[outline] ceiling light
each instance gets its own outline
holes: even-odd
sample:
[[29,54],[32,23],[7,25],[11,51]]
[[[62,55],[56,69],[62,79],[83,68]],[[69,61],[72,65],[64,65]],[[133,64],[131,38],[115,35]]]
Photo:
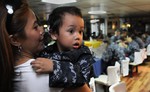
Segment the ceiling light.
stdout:
[[130,24],[126,24],[127,27],[131,27],[131,25]]
[[92,14],[105,14],[107,12],[105,11],[99,10],[97,11],[90,11],[87,13]]
[[90,20],[90,23],[95,23],[100,21],[97,19],[93,19],[95,20]]
[[45,24],[44,27],[45,28],[47,28],[49,26]]
[[64,4],[76,2],[76,0],[41,0],[41,2],[49,3],[54,4]]

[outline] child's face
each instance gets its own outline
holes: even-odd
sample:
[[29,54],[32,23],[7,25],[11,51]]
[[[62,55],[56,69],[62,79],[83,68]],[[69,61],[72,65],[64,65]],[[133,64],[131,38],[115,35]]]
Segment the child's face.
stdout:
[[56,38],[59,50],[60,51],[64,51],[74,49],[76,49],[80,47],[82,43],[83,37],[84,26],[84,22],[83,18],[82,18],[78,16],[73,15],[66,13],[64,17],[63,18],[63,23],[61,27],[59,29],[59,34],[60,35],[56,34]]

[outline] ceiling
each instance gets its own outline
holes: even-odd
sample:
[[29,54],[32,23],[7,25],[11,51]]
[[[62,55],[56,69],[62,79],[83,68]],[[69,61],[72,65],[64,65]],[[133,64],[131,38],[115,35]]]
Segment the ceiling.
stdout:
[[[149,16],[150,14],[150,0],[76,0],[78,1],[74,3],[64,4],[59,5],[55,4],[45,3],[41,2],[41,0],[29,0],[29,4],[38,15],[40,18],[46,20],[48,15],[53,9],[59,6],[67,5],[67,6],[71,5],[76,6],[81,9],[83,16],[89,18],[93,17],[95,18],[114,17],[121,17],[138,16]],[[107,12],[106,14],[102,14],[92,15],[92,16],[87,12],[91,10],[103,10]]]

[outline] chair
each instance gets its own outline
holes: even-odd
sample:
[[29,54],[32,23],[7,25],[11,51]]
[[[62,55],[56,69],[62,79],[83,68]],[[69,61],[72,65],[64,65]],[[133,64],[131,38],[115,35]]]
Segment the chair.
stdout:
[[95,82],[100,83],[98,84],[102,84],[108,86],[109,86],[115,83],[120,81],[120,76],[118,76],[117,69],[117,67],[115,66],[108,66],[107,70],[107,74],[109,75],[101,75],[97,78],[95,78]]
[[117,83],[116,83],[110,86],[109,88],[109,92],[128,92],[126,90],[126,86],[125,82],[119,82]]
[[147,56],[150,56],[150,43],[147,47]]
[[141,54],[143,59],[143,62],[147,57],[147,53],[146,48],[142,48],[144,49],[140,49]]
[[111,85],[115,83],[120,81],[120,77],[117,72],[117,67],[115,66],[110,66],[110,68],[109,66],[107,70],[108,76],[108,84]]
[[129,58],[125,58],[127,59],[121,61],[121,72],[122,76],[127,76],[129,73],[129,63],[130,59]]
[[95,77],[97,77],[102,73],[101,64],[101,59],[97,58],[94,58],[95,62],[96,61],[93,65],[93,69],[94,71]]
[[94,77],[93,76],[90,80],[89,85],[92,91],[92,92],[96,92],[96,89]]
[[109,75],[101,75],[97,78],[95,78],[95,82],[98,84],[104,85],[103,86],[104,92],[108,92],[109,90],[108,91],[109,87],[110,85],[111,87],[111,85],[120,81],[120,77],[117,72],[117,67],[115,66],[108,66],[107,69],[107,74]]
[[131,78],[133,74],[133,68],[136,67],[136,73],[138,73],[138,65],[142,64],[143,62],[143,60],[141,52],[134,52],[134,62],[129,63],[129,74]]
[[117,73],[119,77],[119,81],[120,80],[121,70],[120,66],[121,68],[121,66],[119,62],[117,61],[116,60],[115,65],[117,67],[116,70],[117,68]]

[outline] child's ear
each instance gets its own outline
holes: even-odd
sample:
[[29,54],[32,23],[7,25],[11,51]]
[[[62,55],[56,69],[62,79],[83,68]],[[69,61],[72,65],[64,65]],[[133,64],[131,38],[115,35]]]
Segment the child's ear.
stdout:
[[21,42],[18,40],[20,39],[18,39],[12,35],[9,36],[10,42],[13,46],[17,46],[17,47],[21,45]]
[[53,40],[57,40],[58,34],[54,33],[51,33],[51,37]]

